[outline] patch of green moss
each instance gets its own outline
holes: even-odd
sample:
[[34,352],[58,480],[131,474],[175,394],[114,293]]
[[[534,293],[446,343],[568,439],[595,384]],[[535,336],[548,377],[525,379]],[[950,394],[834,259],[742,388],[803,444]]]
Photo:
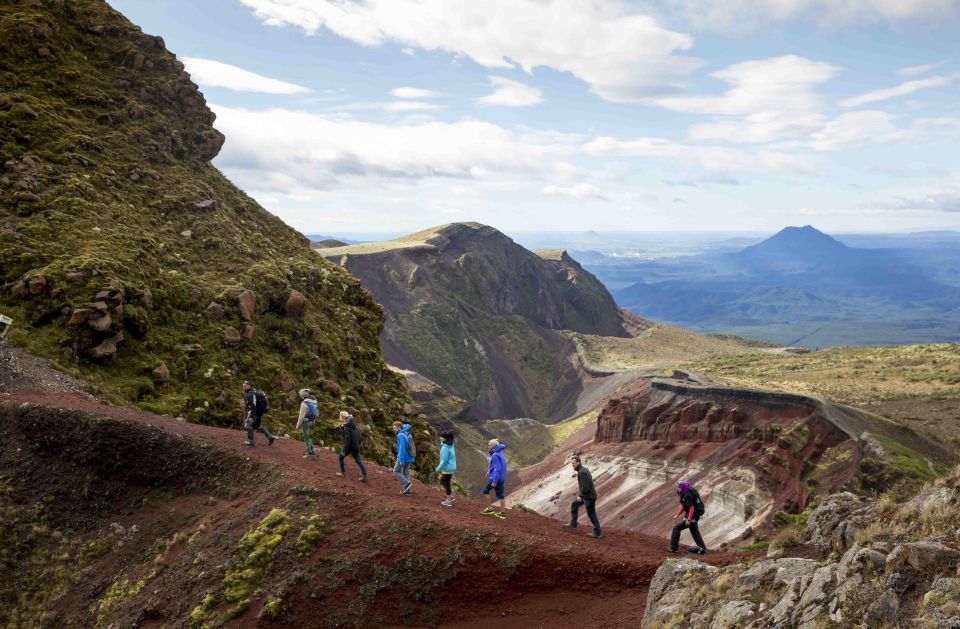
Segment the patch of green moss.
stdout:
[[314,551],[322,539],[331,532],[331,528],[317,513],[309,516],[301,516],[301,523],[303,527],[297,539],[297,548],[298,554],[302,557],[307,557]]
[[201,627],[218,605],[218,598],[212,593],[207,593],[204,597],[200,604],[196,606],[190,615],[190,620],[193,627]]
[[241,557],[239,563],[228,571],[224,579],[225,597],[228,602],[235,602],[252,596],[268,575],[273,565],[273,554],[290,528],[289,516],[285,510],[273,509],[260,523],[256,528],[243,536],[238,544],[237,551]]
[[146,580],[142,579],[132,582],[128,579],[118,579],[110,585],[100,600],[92,606],[91,613],[96,615],[96,627],[103,627],[107,625],[112,615],[128,600],[138,595],[145,588]]

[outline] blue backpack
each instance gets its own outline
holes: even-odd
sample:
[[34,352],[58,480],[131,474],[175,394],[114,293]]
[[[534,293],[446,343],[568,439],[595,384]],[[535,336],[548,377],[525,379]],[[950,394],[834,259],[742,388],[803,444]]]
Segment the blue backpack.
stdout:
[[314,400],[304,400],[307,405],[307,409],[305,417],[308,420],[315,420],[318,416],[317,402]]

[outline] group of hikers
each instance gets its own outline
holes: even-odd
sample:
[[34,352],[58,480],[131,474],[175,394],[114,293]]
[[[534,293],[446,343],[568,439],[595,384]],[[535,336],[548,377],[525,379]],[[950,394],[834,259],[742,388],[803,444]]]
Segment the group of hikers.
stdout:
[[[695,545],[688,548],[688,552],[704,555],[708,552],[699,530],[699,521],[704,513],[704,504],[697,490],[686,480],[675,484],[680,506],[673,519],[677,521],[672,530],[669,552],[678,552],[681,533],[685,529],[689,529]],[[505,494],[508,465],[503,452],[507,446],[496,439],[490,439],[487,444],[489,459],[485,485],[481,491],[486,504],[481,514],[506,520]],[[584,507],[593,530],[589,537],[598,538],[602,536],[600,523],[596,510],[597,493],[590,470],[584,466],[580,455],[573,455],[571,465],[576,477],[578,492],[570,507],[570,521],[562,526],[568,529],[577,529],[580,509]],[[397,439],[392,448],[396,458],[393,470],[394,477],[400,482],[400,493],[406,497],[412,494],[413,483],[409,476],[410,465],[416,461],[416,444],[410,432],[411,424],[396,421],[391,425]],[[272,446],[276,438],[262,424],[263,416],[269,408],[266,396],[246,380],[243,384],[246,403],[244,426],[247,433],[246,446],[255,447],[255,432],[261,432]],[[439,477],[445,497],[440,505],[450,508],[454,506],[452,479],[457,469],[454,431],[446,431],[440,434],[440,457],[435,472]],[[352,414],[342,410],[339,414],[342,434],[342,445],[339,455],[339,477],[345,476],[345,459],[352,456],[361,474],[359,481],[368,482],[368,473],[361,457],[357,427]],[[314,460],[315,454],[312,433],[319,415],[316,397],[307,389],[300,389],[299,394],[301,401],[296,427],[301,430],[306,449],[305,459]]]

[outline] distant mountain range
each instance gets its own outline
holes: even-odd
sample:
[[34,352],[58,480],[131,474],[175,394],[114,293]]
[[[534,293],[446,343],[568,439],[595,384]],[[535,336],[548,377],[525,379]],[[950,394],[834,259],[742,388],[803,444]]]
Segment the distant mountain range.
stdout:
[[606,264],[595,256],[578,256],[602,279],[619,279],[646,268],[652,279],[635,282],[612,292],[619,304],[640,315],[701,330],[730,332],[782,342],[808,345],[861,344],[960,340],[960,287],[950,282],[960,264],[960,253],[950,254],[934,246],[926,258],[923,249],[878,248],[872,249],[851,247],[810,226],[788,227],[768,239],[734,253],[706,254],[667,261]]

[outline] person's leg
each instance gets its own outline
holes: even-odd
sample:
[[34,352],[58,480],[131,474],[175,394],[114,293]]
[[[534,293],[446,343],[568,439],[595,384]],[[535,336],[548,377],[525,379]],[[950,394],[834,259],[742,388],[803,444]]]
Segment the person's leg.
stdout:
[[690,523],[689,528],[694,541],[700,549],[706,549],[706,547],[701,534],[699,530],[698,521],[694,521]]
[[367,477],[367,471],[361,458],[359,452],[353,452],[353,456],[364,478]]
[[451,474],[441,474],[441,484],[446,495],[449,498],[452,492],[451,485]]
[[303,436],[306,447],[307,455],[313,456],[314,451],[311,433],[312,427],[312,423],[306,422],[301,424]]
[[272,435],[266,427],[261,425],[258,429],[261,433],[265,435],[268,440],[268,441],[272,442],[274,439],[273,435]]
[[340,473],[341,476],[345,475],[345,467],[344,463],[345,455],[342,451],[338,454],[338,458]]
[[489,480],[482,490],[482,492],[486,506],[482,513],[489,514],[493,513],[492,504],[492,497],[491,493],[493,489],[491,484]]
[[579,511],[581,504],[579,500],[574,500],[571,504],[571,515],[569,523],[571,527],[576,527],[578,522],[578,517]]
[[247,430],[246,428],[247,438],[247,443],[251,445],[255,444],[255,434],[253,429],[252,428],[248,428]]
[[682,531],[687,527],[681,519],[674,525],[671,536],[671,549],[676,550],[679,546],[680,535]]
[[595,504],[595,500],[584,499],[587,515],[593,525],[595,534],[600,536],[601,532],[599,520],[596,513]]
[[409,479],[409,474],[410,462],[402,464],[401,469],[401,474],[404,484],[404,489],[408,491],[413,482]]
[[497,483],[496,492],[497,497],[499,500],[500,512],[502,513],[506,511],[505,502],[505,483],[506,482],[502,481]]
[[395,464],[393,472],[396,479],[405,485],[405,480],[402,475],[401,470],[402,472],[402,465],[398,460]]

